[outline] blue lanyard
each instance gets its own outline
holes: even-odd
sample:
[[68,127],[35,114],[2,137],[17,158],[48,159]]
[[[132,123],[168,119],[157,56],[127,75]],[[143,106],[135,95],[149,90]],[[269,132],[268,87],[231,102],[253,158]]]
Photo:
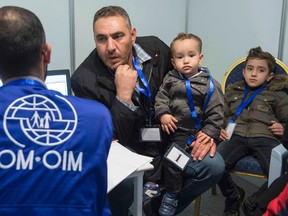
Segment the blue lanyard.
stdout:
[[32,85],[41,87],[45,87],[46,89],[45,85],[44,85],[40,82],[36,80],[32,79],[28,79],[24,78],[26,79],[19,79],[11,81],[5,84],[5,85],[9,86],[8,85]]
[[245,100],[247,96],[249,91],[249,87],[247,86],[245,87],[244,94],[243,98],[240,104],[236,110],[236,111],[233,116],[229,121],[229,123],[234,123],[235,121],[246,106],[247,107],[254,99],[267,85],[267,83],[264,83],[261,87],[254,91],[249,98],[247,98],[246,102]]
[[[186,93],[190,110],[191,117],[195,120],[196,124],[195,123],[195,128],[197,131],[200,127],[202,119],[201,118],[201,122],[199,119],[196,112],[193,99],[192,90],[191,86],[190,81],[187,77],[180,73],[179,73],[182,78],[184,79],[186,88]],[[206,99],[204,103],[202,111],[203,111],[203,116],[205,112],[208,105],[213,92],[214,92],[214,83],[211,75],[210,74],[209,81],[209,91]],[[187,142],[187,146],[191,146],[190,145],[195,138],[192,134]]]
[[132,55],[133,61],[134,66],[137,71],[139,77],[141,81],[145,88],[141,88],[138,84],[136,87],[139,92],[143,94],[148,98],[149,102],[151,101],[151,93],[149,85],[142,70],[139,65],[136,58],[133,56]]

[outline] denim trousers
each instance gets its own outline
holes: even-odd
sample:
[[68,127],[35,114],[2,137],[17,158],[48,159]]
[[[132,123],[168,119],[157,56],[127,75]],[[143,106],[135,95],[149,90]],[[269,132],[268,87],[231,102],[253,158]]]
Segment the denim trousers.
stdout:
[[[223,174],[225,166],[224,165],[224,161],[219,153],[216,153],[213,158],[207,154],[202,161],[192,161],[185,169],[183,173],[184,182],[183,187],[181,191],[178,196],[178,205],[175,213],[176,215],[180,213],[196,199],[200,195],[206,191],[218,182],[221,178]],[[151,199],[149,206],[151,215],[158,215],[158,210],[161,204],[162,199],[165,189],[161,195],[155,198]]]
[[[221,178],[224,171],[224,161],[219,153],[215,153],[217,154],[212,158],[207,154],[202,161],[191,161],[189,165],[185,169],[183,174],[184,182],[183,188],[179,194],[179,199],[178,206],[176,211],[176,215],[177,214],[184,210],[188,205],[200,195],[209,189],[213,185],[217,183]],[[130,179],[126,179],[111,191],[108,195],[108,202],[109,202],[111,211],[113,216],[127,216],[129,207],[133,201],[133,183]],[[160,195],[159,200],[155,200],[155,204],[154,208],[158,211],[161,201]]]
[[178,197],[179,198],[178,205],[176,213],[177,214],[184,210],[188,205],[200,195],[206,191],[210,188],[220,180],[223,174],[225,166],[224,165],[224,161],[219,153],[216,152],[215,157],[210,157],[209,152],[202,161],[191,161],[184,171],[183,175],[184,181],[183,187]]
[[[212,177],[218,175],[218,171],[220,171],[224,165],[218,155],[217,155],[215,159],[211,158],[210,159],[209,152],[207,157],[205,157],[203,161],[194,161],[190,157],[191,162],[184,171],[179,168],[172,162],[165,158],[163,160],[163,180],[165,188],[168,192],[179,194],[183,188],[186,180],[195,179],[201,180],[199,182],[205,181],[206,183],[206,178],[210,180],[210,173]],[[190,135],[189,133],[176,131],[176,132],[169,136],[169,144],[166,150],[169,150],[169,148],[173,143],[184,149],[186,145],[188,138],[189,140]],[[189,155],[192,150],[189,151],[187,155]]]
[[[225,171],[222,178],[218,184],[223,195],[224,196],[231,199],[237,198],[239,194],[237,186],[233,180],[229,172],[235,165],[240,159],[248,155],[252,156],[258,160],[261,167],[265,174],[269,174],[269,168],[271,153],[272,149],[277,146],[280,142],[276,139],[265,137],[258,137],[252,138],[244,137],[237,135],[233,135],[230,140],[224,141],[217,146],[217,151],[221,154],[225,162]],[[267,186],[266,181],[260,188],[259,190],[264,190]]]
[[[164,177],[165,187],[167,186],[171,189],[177,191],[179,200],[177,209],[176,214],[180,213],[182,211],[194,200],[200,195],[209,189],[213,185],[217,183],[221,178],[225,168],[224,161],[219,153],[216,152],[214,158],[210,157],[209,152],[202,161],[195,161],[191,158],[190,162],[187,166],[184,171],[176,172],[175,173],[175,169],[169,169],[169,165],[164,161]],[[188,139],[189,139],[190,134],[186,132],[182,132],[178,130],[178,131],[170,135],[168,143],[176,143],[180,146],[184,148]],[[166,174],[170,172],[169,176]],[[172,185],[174,182],[174,186]]]

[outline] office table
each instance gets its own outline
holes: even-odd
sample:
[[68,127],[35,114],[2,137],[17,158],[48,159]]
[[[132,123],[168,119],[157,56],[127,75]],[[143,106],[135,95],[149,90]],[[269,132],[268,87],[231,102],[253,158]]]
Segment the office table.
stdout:
[[[152,164],[150,164],[153,158],[137,154],[131,151],[120,144],[116,141],[113,141],[110,150],[107,161],[108,169],[108,182],[107,193],[122,181],[127,178],[133,178],[134,184],[134,201],[130,209],[133,213],[133,216],[142,216],[143,189],[143,176],[145,171],[150,170],[154,168]],[[121,196],[121,194],[118,195]]]
[[152,170],[154,168],[152,164],[150,163],[146,163],[148,164],[145,164],[139,168],[127,177],[128,178],[134,178],[134,201],[130,209],[132,211],[133,215],[134,216],[142,216],[142,212],[143,196],[143,179],[144,171]]

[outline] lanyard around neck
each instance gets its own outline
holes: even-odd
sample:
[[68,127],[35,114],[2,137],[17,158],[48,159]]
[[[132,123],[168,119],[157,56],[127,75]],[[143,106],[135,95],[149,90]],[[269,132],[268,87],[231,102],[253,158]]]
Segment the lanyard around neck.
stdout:
[[[184,75],[180,73],[179,73],[180,75],[183,79],[185,83],[187,99],[188,99],[188,103],[190,110],[191,117],[193,118],[196,123],[194,128],[197,130],[200,128],[202,119],[200,121],[199,119],[196,112],[194,104],[192,90],[190,80]],[[203,115],[204,115],[209,102],[214,90],[214,83],[212,78],[210,74],[209,81],[209,91],[205,101],[202,109]],[[191,142],[196,138],[192,135],[191,135],[187,143],[187,146],[191,144]]]
[[236,111],[233,116],[230,120],[229,122],[232,123],[236,122],[235,121],[241,113],[245,107],[247,107],[254,99],[267,85],[267,83],[264,83],[261,87],[256,90],[246,99],[247,96],[249,92],[249,87],[246,85],[244,92],[244,95],[242,100],[240,104],[236,110]]
[[141,68],[137,61],[137,59],[133,56],[132,55],[133,61],[133,63],[135,68],[142,83],[145,88],[140,87],[138,84],[136,86],[137,90],[141,93],[145,95],[148,99],[150,102],[151,100],[151,93],[149,85]]
[[9,86],[10,85],[32,85],[36,86],[45,87],[45,85],[44,85],[40,82],[36,80],[32,79],[16,79],[18,80],[14,80],[7,83],[5,85]]

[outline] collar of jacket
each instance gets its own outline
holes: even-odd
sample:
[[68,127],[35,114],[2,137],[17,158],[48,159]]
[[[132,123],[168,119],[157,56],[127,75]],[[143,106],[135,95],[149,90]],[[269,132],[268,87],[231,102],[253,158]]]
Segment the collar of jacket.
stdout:
[[[204,77],[206,78],[210,76],[209,74],[204,72],[200,70],[198,73],[193,76],[192,76],[188,78],[190,81],[190,78],[199,77]],[[183,79],[182,78],[177,70],[174,69],[170,71],[169,70],[169,74],[179,79]]]

